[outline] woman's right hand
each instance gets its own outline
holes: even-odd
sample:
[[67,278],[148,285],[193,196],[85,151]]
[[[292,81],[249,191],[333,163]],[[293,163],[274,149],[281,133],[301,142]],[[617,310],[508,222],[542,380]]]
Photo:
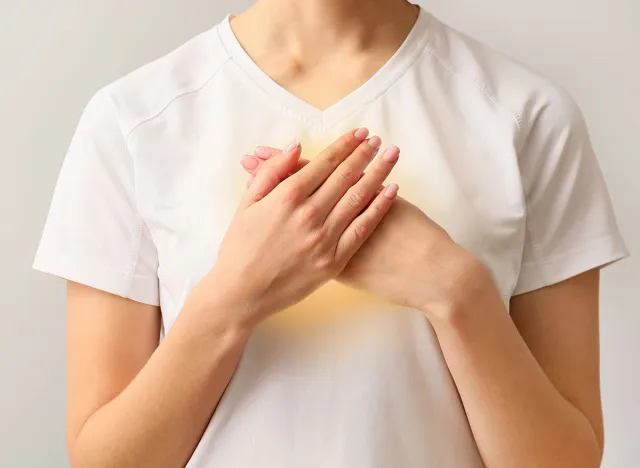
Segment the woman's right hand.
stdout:
[[241,316],[233,318],[244,326],[252,327],[270,314],[281,310],[301,300],[327,281],[340,273],[350,259],[374,230],[389,209],[397,192],[397,186],[393,185],[376,195],[378,189],[393,167],[387,164],[376,165],[360,178],[382,143],[378,136],[367,139],[368,130],[359,128],[344,135],[296,173],[291,175],[300,158],[300,145],[292,144],[281,154],[266,162],[242,200],[221,244],[217,262],[204,282],[212,284],[237,306],[231,310],[241,310]]

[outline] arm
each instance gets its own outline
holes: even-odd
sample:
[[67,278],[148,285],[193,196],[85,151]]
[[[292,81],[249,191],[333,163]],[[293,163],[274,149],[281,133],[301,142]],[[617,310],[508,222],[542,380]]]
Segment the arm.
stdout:
[[[522,177],[525,232],[520,270],[509,316],[487,269],[452,240],[444,230],[413,205],[399,197],[367,243],[355,255],[337,279],[399,304],[422,310],[436,330],[444,355],[458,388],[482,456],[489,468],[517,467],[586,468],[598,466],[602,455],[603,435],[598,376],[598,272],[593,269],[620,259],[627,255],[582,114],[574,101],[563,91],[548,84],[534,95],[526,116],[527,125],[520,137],[518,164]],[[276,149],[260,147],[253,156],[247,156],[242,164],[249,173],[259,175],[263,161],[268,161]]]
[[[514,297],[508,313],[493,282],[484,266],[450,239],[446,233],[410,203],[397,198],[389,212],[368,241],[355,255],[338,279],[398,303],[423,310],[436,332],[443,352],[460,394],[483,459],[489,468],[517,467],[586,468],[598,466],[602,455],[603,434],[599,387],[598,298],[599,270],[592,270],[559,283]],[[250,173],[259,174],[263,159],[257,158]],[[417,241],[410,245],[410,237]]]
[[437,316],[429,316],[458,389],[483,459],[488,468],[516,467],[575,468],[599,467],[604,443],[599,387],[598,298],[599,272],[592,270],[552,286],[514,297],[511,303],[511,318],[504,307],[500,297],[483,267],[474,262],[461,283],[459,297]]
[[231,320],[234,315],[234,305],[215,302],[210,292],[205,296],[198,291],[190,299],[163,342],[158,346],[160,317],[158,308],[119,297],[75,283],[69,283],[67,340],[68,370],[68,443],[71,462],[73,467],[178,467],[186,464],[229,381],[237,364],[248,335],[247,331]]
[[444,314],[427,313],[438,335],[444,353],[461,395],[473,431],[488,468],[504,467],[587,468],[599,466],[603,447],[603,430],[599,389],[598,301],[599,277],[597,268],[625,257],[628,253],[619,232],[605,182],[592,146],[585,120],[576,102],[562,89],[548,82],[532,95],[522,118],[526,125],[521,128],[517,159],[522,185],[525,231],[519,274],[508,314],[486,270],[466,255],[451,256],[450,260],[463,258],[474,278],[469,284],[462,274],[462,289],[454,287]]
[[299,301],[339,272],[370,235],[391,206],[397,188],[376,194],[376,190],[395,164],[395,160],[378,163],[366,177],[357,176],[369,162],[381,140],[377,136],[365,141],[367,132],[362,129],[344,135],[303,169],[273,190],[300,158],[300,146],[293,146],[270,164],[256,180],[241,202],[219,250],[215,266],[192,291],[178,317],[159,347],[159,309],[73,283],[69,285],[68,351],[69,369],[69,446],[73,467],[158,468],[184,466],[188,461],[231,378],[252,329],[266,317]]

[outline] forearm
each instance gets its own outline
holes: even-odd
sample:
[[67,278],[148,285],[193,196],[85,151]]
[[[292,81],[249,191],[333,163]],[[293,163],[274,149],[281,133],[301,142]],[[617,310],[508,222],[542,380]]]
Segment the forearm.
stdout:
[[200,438],[236,367],[249,334],[228,319],[234,311],[222,310],[226,305],[206,304],[196,299],[188,301],[169,333],[140,372],[120,394],[93,414],[84,425],[70,450],[72,466],[80,468],[97,467],[173,468],[185,466]]
[[438,337],[444,356],[457,386],[475,438],[486,465],[490,468],[516,467],[521,468],[531,467],[586,468],[600,466],[601,449],[589,420],[558,392],[530,352],[508,314],[495,287],[484,270],[477,271],[482,284],[475,289],[480,292],[459,303],[449,305],[449,311],[436,317],[429,317]]

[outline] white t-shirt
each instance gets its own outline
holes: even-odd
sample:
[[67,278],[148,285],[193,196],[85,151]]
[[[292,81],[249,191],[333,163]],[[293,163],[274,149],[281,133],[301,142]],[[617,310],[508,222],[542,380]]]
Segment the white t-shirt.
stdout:
[[[398,145],[403,153],[389,180],[399,183],[401,196],[416,204],[488,267],[507,306],[511,296],[536,289],[622,258],[626,253],[580,109],[564,91],[517,63],[445,25],[423,10],[401,48],[368,82],[326,110],[314,108],[273,82],[246,54],[230,29],[229,18],[167,55],[99,91],[88,104],[63,164],[34,268],[140,302],[161,305],[165,331],[169,332],[192,288],[215,264],[218,247],[245,187],[246,176],[238,161],[257,145],[282,147],[295,136],[303,143],[303,157],[311,158],[347,130],[365,125],[387,145]],[[305,300],[261,325],[251,337],[234,377],[190,461],[188,468],[310,467],[353,468],[421,467],[454,468],[483,466],[461,403],[430,324],[418,311],[391,305],[332,281]]]

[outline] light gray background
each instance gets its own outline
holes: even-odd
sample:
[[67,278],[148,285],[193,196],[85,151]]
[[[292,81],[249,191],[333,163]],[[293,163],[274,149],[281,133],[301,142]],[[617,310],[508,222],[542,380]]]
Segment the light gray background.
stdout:
[[[163,54],[221,19],[226,12],[240,12],[250,1],[178,0],[0,0],[0,159],[0,211],[3,217],[0,232],[0,289],[2,325],[0,329],[0,461],[1,467],[68,467],[64,430],[65,396],[64,357],[64,282],[29,270],[45,218],[56,177],[82,108],[95,90],[131,70]],[[569,89],[583,108],[616,209],[622,231],[632,252],[640,252],[640,160],[638,153],[640,94],[640,2],[636,0],[436,0],[421,2],[438,17],[535,68]],[[602,309],[602,360],[603,394],[607,434],[605,468],[640,467],[640,382],[637,360],[640,356],[640,254],[606,270],[603,276]]]

